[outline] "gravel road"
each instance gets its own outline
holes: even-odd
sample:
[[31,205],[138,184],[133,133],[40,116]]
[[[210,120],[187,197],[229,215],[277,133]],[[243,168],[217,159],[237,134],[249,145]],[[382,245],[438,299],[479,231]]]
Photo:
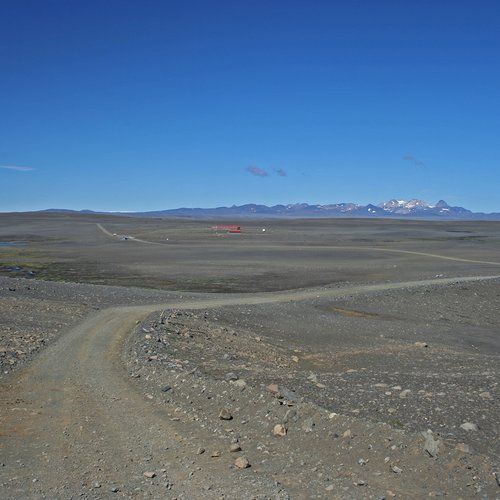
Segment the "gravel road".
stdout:
[[[154,311],[208,310],[225,306],[283,303],[315,298],[348,296],[434,284],[446,288],[450,283],[484,281],[498,277],[470,277],[304,290],[287,292],[218,296],[151,292],[103,287],[100,295],[82,285],[49,284],[20,281],[2,292],[2,301],[26,286],[22,293],[29,298],[32,286],[39,287],[35,296],[40,297],[43,286],[57,294],[66,290],[65,305],[71,295],[78,302],[77,313],[69,305],[63,316],[74,318],[61,326],[62,335],[55,336],[31,363],[4,378],[1,389],[2,462],[0,478],[4,498],[106,498],[111,496],[169,498],[362,498],[439,496],[445,492],[453,498],[487,495],[494,499],[499,490],[492,473],[496,471],[490,457],[464,451],[413,432],[402,432],[386,424],[372,423],[350,416],[336,414],[316,404],[284,401],[271,390],[249,384],[241,387],[182,366],[197,363],[189,359],[161,370],[146,359],[139,367],[122,363],[123,350],[132,331],[140,335],[152,335],[155,327],[143,322]],[[84,307],[78,297],[92,291]],[[133,295],[137,305],[116,307],[122,301],[129,304]],[[435,453],[424,452],[430,441]],[[159,378],[169,384],[158,387]],[[283,425],[284,431],[277,430],[276,425]]]

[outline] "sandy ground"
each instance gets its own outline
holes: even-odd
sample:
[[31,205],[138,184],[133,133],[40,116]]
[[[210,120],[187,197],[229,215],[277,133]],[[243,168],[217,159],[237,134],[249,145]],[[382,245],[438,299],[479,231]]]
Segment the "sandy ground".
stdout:
[[[498,381],[500,280],[488,278],[500,274],[498,253],[499,223],[445,223],[382,221],[298,221],[249,223],[246,235],[214,234],[206,221],[142,221],[111,218],[2,215],[0,242],[22,242],[21,246],[0,247],[4,278],[0,277],[0,330],[2,461],[0,480],[4,498],[106,498],[110,496],[169,498],[415,498],[442,496],[453,498],[500,498]],[[108,285],[68,283],[71,279]],[[66,280],[60,283],[44,281],[39,277]]]

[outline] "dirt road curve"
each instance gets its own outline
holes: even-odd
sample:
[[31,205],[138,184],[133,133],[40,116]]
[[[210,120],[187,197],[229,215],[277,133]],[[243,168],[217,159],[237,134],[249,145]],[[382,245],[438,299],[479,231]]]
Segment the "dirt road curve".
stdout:
[[[1,483],[10,485],[2,498],[72,498],[84,485],[94,485],[95,498],[111,495],[115,484],[119,495],[135,496],[146,480],[144,471],[166,469],[167,478],[162,490],[164,496],[169,481],[179,484],[186,479],[186,469],[180,465],[181,458],[187,454],[181,435],[199,432],[190,423],[173,421],[133,388],[120,362],[120,354],[124,340],[139,321],[152,311],[162,308],[191,309],[236,304],[254,304],[300,300],[320,296],[339,296],[426,285],[437,285],[495,278],[482,276],[360,286],[346,288],[302,290],[280,293],[222,296],[211,298],[180,297],[171,303],[107,309],[94,314],[47,349],[29,366],[13,375],[1,388],[0,426],[1,438]],[[191,498],[211,497],[206,481],[207,474],[216,492],[218,482],[225,480],[213,461],[213,471],[209,464],[202,475],[190,477],[189,485]],[[240,477],[237,487],[242,491],[272,491],[274,482],[272,477],[260,477],[256,484],[255,473]],[[150,496],[161,497],[160,493],[152,492]]]

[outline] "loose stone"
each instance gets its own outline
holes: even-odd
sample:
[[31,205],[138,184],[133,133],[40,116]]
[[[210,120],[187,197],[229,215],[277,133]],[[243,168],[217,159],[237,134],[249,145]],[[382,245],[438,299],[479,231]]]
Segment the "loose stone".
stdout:
[[315,426],[315,422],[310,418],[307,419],[303,421],[302,430],[303,428],[304,432],[308,433],[312,432]]
[[431,457],[436,457],[438,453],[441,442],[440,440],[435,440],[433,436],[432,431],[428,431],[423,433],[423,434],[425,438],[424,449]]
[[417,347],[423,348],[427,348],[428,346],[429,345],[425,342],[416,342],[413,344]]
[[250,464],[247,458],[245,457],[240,457],[235,460],[235,466],[240,469],[244,469],[250,467]]
[[282,437],[286,435],[287,434],[287,430],[285,426],[282,424],[276,424],[273,429],[273,435]]
[[473,423],[469,422],[466,422],[460,425],[460,426],[463,430],[470,431],[477,431],[478,429],[477,425]]
[[232,420],[233,417],[228,409],[222,409],[219,414],[219,419],[224,420]]

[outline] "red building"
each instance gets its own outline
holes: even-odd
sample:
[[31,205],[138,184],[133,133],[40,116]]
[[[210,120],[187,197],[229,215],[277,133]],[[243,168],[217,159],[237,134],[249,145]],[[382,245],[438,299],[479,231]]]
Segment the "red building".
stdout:
[[212,227],[217,231],[220,230],[224,230],[225,232],[232,233],[241,233],[241,227],[238,225],[217,225]]

